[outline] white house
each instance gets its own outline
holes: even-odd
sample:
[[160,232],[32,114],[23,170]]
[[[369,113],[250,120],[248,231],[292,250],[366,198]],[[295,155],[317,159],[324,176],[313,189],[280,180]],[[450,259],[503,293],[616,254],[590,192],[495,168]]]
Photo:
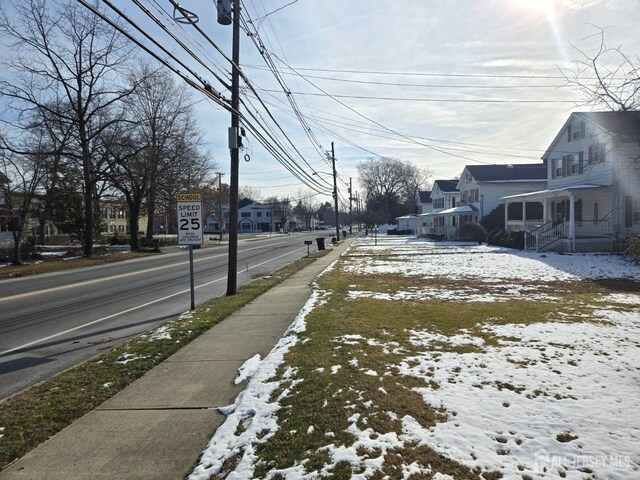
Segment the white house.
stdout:
[[417,234],[419,229],[419,218],[414,214],[410,214],[412,215],[407,215],[395,218],[397,229],[405,231],[411,231],[413,235]]
[[[238,229],[239,233],[275,232],[287,232],[296,228],[297,224],[295,217],[285,203],[280,204],[264,203],[256,202],[250,199],[244,199],[239,202],[238,215]],[[283,224],[283,214],[286,218]]]
[[473,223],[478,223],[488,214],[503,203],[502,197],[541,190],[546,187],[547,167],[542,163],[534,164],[482,165],[469,165],[465,166],[457,186],[460,193],[460,206],[472,206],[470,213],[460,212],[458,224]]
[[457,217],[452,213],[456,208],[460,198],[459,191],[457,188],[458,179],[451,180],[435,180],[431,193],[432,212],[424,213],[418,215],[420,229],[422,234],[435,235],[440,235],[447,239],[455,238],[457,234]]
[[612,249],[616,240],[622,240],[640,233],[640,112],[580,112],[572,113],[548,148],[543,157],[547,164],[547,189],[531,193],[504,197],[505,204],[537,201],[543,205],[543,223],[535,229],[527,228],[526,218],[519,222],[506,219],[511,230],[526,230],[526,248],[541,251],[608,251]]
[[432,191],[418,191],[418,214],[432,213],[433,207],[431,195]]

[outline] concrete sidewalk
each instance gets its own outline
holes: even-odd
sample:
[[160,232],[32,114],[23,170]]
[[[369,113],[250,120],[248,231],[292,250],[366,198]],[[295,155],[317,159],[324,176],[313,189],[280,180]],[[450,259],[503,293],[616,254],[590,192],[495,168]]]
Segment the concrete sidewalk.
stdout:
[[264,358],[296,317],[311,294],[310,282],[344,251],[352,241],[352,236],[334,247],[328,254],[261,296],[189,344],[96,409],[75,422],[0,473],[0,480],[17,479],[47,480],[102,479],[181,479],[193,469],[205,445],[225,419],[215,408],[230,405],[245,386],[233,384],[239,366],[257,353]]

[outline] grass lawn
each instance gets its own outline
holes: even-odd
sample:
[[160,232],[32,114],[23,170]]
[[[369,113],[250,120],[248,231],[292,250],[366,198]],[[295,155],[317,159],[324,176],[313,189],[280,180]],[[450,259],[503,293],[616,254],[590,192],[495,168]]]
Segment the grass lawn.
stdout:
[[327,253],[328,251],[315,252],[309,257],[302,258],[268,276],[257,279],[246,285],[240,286],[236,296],[218,298],[199,306],[196,310],[183,315],[152,331],[98,356],[47,381],[0,401],[0,468],[4,467],[78,418],[93,409],[118,392],[188,343],[260,295]]
[[[637,360],[640,347],[640,275],[631,269],[632,277],[594,278],[582,273],[605,269],[607,258],[616,272],[619,257],[531,258],[480,247],[442,248],[397,244],[373,246],[365,240],[318,280],[317,293],[294,328],[256,372],[244,395],[215,436],[191,478],[266,478],[297,478],[447,479],[630,478],[640,475],[635,412],[639,404],[636,380],[640,368]],[[506,274],[502,279],[491,271],[497,267]],[[570,261],[583,262],[570,267]]]

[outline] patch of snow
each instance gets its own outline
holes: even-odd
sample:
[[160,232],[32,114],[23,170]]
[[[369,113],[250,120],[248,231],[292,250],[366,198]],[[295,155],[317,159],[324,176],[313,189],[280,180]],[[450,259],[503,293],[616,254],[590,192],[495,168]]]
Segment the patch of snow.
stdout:
[[259,368],[261,362],[261,358],[260,354],[256,354],[244,362],[243,365],[238,368],[238,373],[234,381],[234,384],[237,385],[241,383],[248,378],[252,377],[257,369]]

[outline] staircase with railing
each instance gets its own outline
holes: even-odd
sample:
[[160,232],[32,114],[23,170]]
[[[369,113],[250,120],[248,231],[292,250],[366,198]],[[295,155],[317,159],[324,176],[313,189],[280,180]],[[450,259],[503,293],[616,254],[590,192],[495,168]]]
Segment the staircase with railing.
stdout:
[[525,237],[525,247],[527,250],[544,251],[552,244],[567,236],[568,227],[567,222],[564,222],[554,225],[550,221],[529,232],[526,232]]
[[608,214],[603,220],[579,221],[574,223],[574,237],[570,239],[570,223],[566,221],[553,225],[552,222],[548,222],[533,230],[525,233],[525,249],[539,252],[546,251],[557,251],[568,250],[573,252],[580,251],[584,252],[593,251],[611,251],[615,237],[612,232],[610,216]]

